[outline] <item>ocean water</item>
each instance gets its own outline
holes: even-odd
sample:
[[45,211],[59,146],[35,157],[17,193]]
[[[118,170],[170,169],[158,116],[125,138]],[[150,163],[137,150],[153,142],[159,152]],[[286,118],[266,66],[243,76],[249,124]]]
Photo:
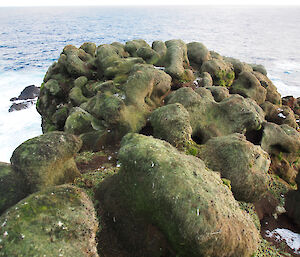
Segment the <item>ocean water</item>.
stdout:
[[78,47],[83,43],[89,41],[97,44],[110,43],[116,41],[124,43],[129,40],[141,38],[151,44],[155,40],[166,40],[180,38],[186,42],[199,41],[206,45],[208,49],[216,51],[223,55],[234,57],[250,63],[262,64],[268,69],[268,74],[282,95],[289,95],[300,96],[300,54],[299,50],[300,42],[300,7],[240,7],[210,6],[176,7],[164,7],[66,7],[0,8],[0,90],[1,94],[0,109],[0,161],[8,162],[14,149],[22,142],[41,133],[40,118],[34,106],[18,112],[8,112],[11,97],[18,96],[22,89],[31,84],[39,86],[48,67],[54,61],[58,59],[60,53],[65,45],[72,44]]

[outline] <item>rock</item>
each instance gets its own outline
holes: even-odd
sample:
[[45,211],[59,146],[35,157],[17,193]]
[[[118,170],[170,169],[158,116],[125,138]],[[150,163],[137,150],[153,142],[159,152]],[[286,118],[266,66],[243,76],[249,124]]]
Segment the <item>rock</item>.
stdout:
[[73,108],[65,123],[64,131],[71,134],[78,135],[88,132],[98,130],[102,127],[101,126],[100,121],[98,120],[90,114],[79,107],[74,107],[76,108]]
[[0,193],[1,197],[0,202],[0,215],[7,209],[15,204],[22,199],[26,197],[27,194],[26,189],[24,186],[24,182],[21,176],[15,172],[12,169],[10,164],[6,163],[0,162]]
[[291,108],[295,114],[300,115],[300,108],[299,101],[295,98],[292,96],[287,96],[282,98],[282,104],[287,106]]
[[229,91],[227,88],[218,86],[206,86],[208,87],[204,87],[209,90],[210,90],[213,96],[215,101],[218,102],[220,102],[224,100],[224,99],[229,97],[230,96]]
[[17,256],[21,257],[34,256],[72,256],[77,257],[86,256],[98,256],[96,247],[97,245],[95,238],[98,224],[93,204],[86,194],[80,189],[70,185],[63,185],[45,189],[29,196],[11,208],[0,217],[1,230],[0,237],[0,256]]
[[10,101],[23,100],[34,99],[39,96],[40,88],[35,86],[36,85],[32,85],[25,87],[22,91],[18,97],[13,97],[15,98],[10,99]]
[[203,62],[200,72],[208,72],[211,76],[213,80],[213,84],[219,86],[230,87],[235,77],[232,64],[223,60],[219,59],[214,59],[213,57],[213,59]]
[[157,61],[158,62],[154,64],[157,66],[163,66],[164,64],[167,51],[167,48],[164,42],[162,41],[154,41],[152,44],[152,49],[158,53],[160,57],[161,58]]
[[80,174],[77,168],[73,156],[80,150],[82,143],[80,139],[72,135],[61,132],[52,132],[28,140],[23,143],[14,150],[11,158],[12,168],[25,179],[25,180],[30,192],[35,192],[43,189],[46,187],[71,182],[77,177],[81,175]]
[[23,110],[28,108],[34,104],[34,101],[30,100],[32,101],[27,101],[20,103],[13,103],[10,107],[8,111],[9,112],[18,111]]
[[151,49],[147,42],[141,39],[136,39],[138,40],[134,40],[126,42],[125,47],[125,51],[127,51],[131,56],[136,57],[138,56],[137,53],[138,50],[143,47],[147,47]]
[[147,62],[145,63],[152,64],[156,64],[159,60],[160,56],[156,51],[149,47],[140,47],[136,52],[137,56],[141,57],[142,58]]
[[235,77],[236,78],[238,78],[239,74],[243,72],[244,71],[252,73],[251,72],[253,71],[252,67],[248,64],[240,61],[240,60],[234,58],[228,57],[224,57],[224,60],[232,64],[234,69]]
[[192,64],[194,64],[199,67],[201,67],[202,63],[211,59],[211,57],[210,53],[206,47],[201,43],[197,42],[192,42],[187,44],[187,52],[189,60]]
[[248,72],[242,72],[241,74],[240,72],[238,79],[234,81],[230,89],[230,93],[235,94],[239,94],[245,97],[248,97],[256,101],[259,105],[265,102],[267,93],[267,90],[263,87],[261,85],[258,79],[252,73]]
[[189,61],[187,55],[187,47],[185,43],[181,40],[170,40],[165,42],[167,49],[167,51],[165,59],[165,68],[166,66],[165,72],[166,72],[173,78],[181,80],[190,80],[190,79],[187,75],[185,70],[189,65]]
[[162,139],[170,143],[174,146],[183,146],[191,140],[192,129],[190,125],[189,118],[189,114],[185,108],[180,104],[170,104],[159,108],[152,112],[150,118],[150,122],[153,128],[155,138],[156,137]]
[[69,94],[70,99],[74,107],[75,106],[80,106],[82,103],[87,102],[88,99],[84,96],[80,87],[75,86],[75,87],[72,88]]
[[296,130],[285,124],[280,126],[276,124],[268,122],[263,123],[263,130],[261,142],[261,146],[264,150],[270,154],[272,162],[271,165],[271,169],[274,173],[279,175],[286,181],[290,183],[295,183],[295,178],[298,172],[300,165],[298,162],[300,147],[300,135]]
[[[137,247],[135,240],[128,236],[131,232],[127,217],[134,215],[134,222],[144,222],[152,224],[156,230],[160,230],[174,251],[174,255],[183,256],[249,256],[255,251],[258,244],[259,234],[249,216],[241,210],[228,187],[224,185],[218,174],[208,169],[200,159],[180,153],[169,144],[163,141],[137,134],[128,134],[123,138],[121,148],[119,152],[119,159],[121,163],[121,168],[118,175],[113,177],[98,189],[96,195],[103,205],[105,215],[109,214],[115,222],[111,224],[128,248],[133,249]],[[155,252],[153,248],[150,256],[161,256],[161,252]],[[150,235],[148,241],[160,240]],[[139,244],[142,239],[138,238]]]
[[70,76],[76,78],[82,76],[87,76],[85,77],[91,78],[95,76],[93,69],[91,69],[91,66],[89,62],[92,58],[92,56],[84,51],[83,49],[78,49],[74,46],[70,45],[67,45],[63,50],[63,51],[58,61],[62,66],[64,66]]
[[267,121],[275,123],[279,125],[284,124],[286,124],[294,128],[297,128],[298,126],[296,122],[295,116],[292,110],[288,106],[284,106],[278,107],[267,101],[260,105],[266,114],[265,118]]
[[96,44],[91,42],[87,42],[83,43],[80,47],[80,49],[82,49],[87,53],[91,55],[91,57],[95,57],[96,53],[96,48],[97,50]]
[[297,188],[297,190],[292,190],[288,192],[285,198],[286,200],[285,208],[289,217],[292,218],[295,223],[299,226],[300,226],[300,208],[299,204],[300,200],[300,174],[299,172],[296,178]]
[[205,145],[203,145],[199,154],[200,158],[204,161],[209,168],[215,171],[220,171],[222,177],[230,180],[233,194],[237,200],[254,203],[260,199],[262,195],[268,191],[268,186],[270,182],[268,171],[270,164],[269,154],[262,150],[260,146],[254,145],[246,140],[245,136],[238,134],[231,134],[231,135],[213,138],[207,141]]
[[256,71],[266,76],[267,76],[267,72],[264,66],[260,64],[250,64],[251,68],[252,66],[253,71]]
[[195,80],[196,84],[196,86],[205,87],[209,87],[213,86],[213,81],[211,76],[208,72],[204,72],[200,74],[200,77]]
[[190,116],[190,121],[193,131],[192,136],[197,143],[202,144],[212,137],[232,134],[233,133],[240,133],[244,134],[247,132],[259,130],[264,119],[264,113],[260,107],[251,99],[246,99],[238,95],[233,95],[218,103],[214,101],[210,91],[206,89],[211,95],[202,97],[190,88],[182,88],[172,93],[166,98],[166,104],[181,103],[186,108]]
[[259,81],[261,85],[262,86],[267,90],[266,99],[266,101],[268,101],[276,105],[281,105],[281,96],[278,92],[276,87],[268,77],[259,72],[254,71],[253,74]]

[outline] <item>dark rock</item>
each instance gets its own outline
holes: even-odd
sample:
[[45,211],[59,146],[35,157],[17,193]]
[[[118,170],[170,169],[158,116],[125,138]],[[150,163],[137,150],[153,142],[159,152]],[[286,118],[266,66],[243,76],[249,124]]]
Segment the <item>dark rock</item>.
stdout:
[[24,101],[26,102],[18,103],[13,103],[10,107],[8,111],[9,112],[18,111],[23,110],[28,108],[34,104],[34,101]]

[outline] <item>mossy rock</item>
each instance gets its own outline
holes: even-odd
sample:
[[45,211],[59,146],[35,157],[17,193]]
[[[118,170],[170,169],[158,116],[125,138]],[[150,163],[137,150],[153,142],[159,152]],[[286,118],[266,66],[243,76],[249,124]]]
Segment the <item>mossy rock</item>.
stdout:
[[157,109],[151,114],[150,118],[150,122],[154,130],[154,136],[158,138],[163,139],[170,143],[174,146],[184,146],[187,142],[191,140],[192,129],[190,125],[189,118],[189,114],[186,109],[182,105],[177,103],[178,104],[172,104],[161,107]]
[[[128,134],[123,138],[121,148],[119,152],[119,159],[121,163],[121,168],[118,175],[112,177],[99,187],[96,197],[102,202],[105,209],[111,216],[115,218],[114,229],[123,230],[124,239],[129,247],[134,242],[129,242],[128,232],[122,224],[126,224],[126,214],[136,216],[135,223],[142,219],[156,227],[161,231],[178,256],[249,256],[255,251],[258,244],[258,233],[249,216],[241,210],[228,187],[224,185],[218,173],[209,170],[200,159],[179,152],[169,144],[160,140],[136,134]],[[161,256],[157,254],[152,256]]]
[[35,192],[43,189],[46,187],[71,182],[80,175],[73,158],[76,152],[78,152],[81,147],[82,143],[80,139],[73,135],[62,132],[51,132],[40,136],[27,140],[15,149],[11,158],[12,167],[19,175],[23,177],[30,192]]
[[259,81],[254,74],[250,72],[245,71],[241,73],[240,72],[238,79],[234,81],[230,89],[230,93],[235,94],[239,94],[245,97],[248,97],[253,99],[254,100],[259,104],[261,104],[265,102],[267,93],[267,90],[262,86],[261,85]]
[[127,51],[132,57],[136,57],[138,56],[137,52],[140,48],[145,47],[152,49],[151,48],[146,41],[145,41],[141,39],[135,39],[137,40],[127,41],[125,44],[125,51]]
[[10,164],[6,163],[0,162],[0,215],[7,209],[18,202],[19,201],[27,196],[28,192],[28,190],[24,184],[24,179],[17,173],[13,171]]
[[34,257],[43,256],[72,256],[76,257],[89,256],[98,256],[96,246],[96,242],[95,238],[98,227],[94,208],[92,202],[82,190],[76,187],[69,185],[63,185],[61,186],[51,187],[33,194],[29,196],[5,212],[0,218],[1,229],[0,238],[0,256],[21,257],[25,257],[30,256]]
[[187,44],[187,51],[188,57],[190,62],[195,64],[199,67],[201,67],[202,63],[211,59],[211,57],[210,53],[206,47],[202,43],[198,42],[192,42]]
[[203,62],[200,72],[207,72],[212,76],[213,82],[214,85],[219,86],[230,87],[232,84],[234,80],[235,76],[233,69],[233,67],[231,63],[226,62],[223,60],[213,58],[213,59]]
[[240,134],[233,134],[226,136],[213,138],[207,141],[200,150],[199,155],[209,168],[215,171],[219,171],[222,177],[230,180],[231,182],[232,191],[236,199],[240,201],[251,202],[253,203],[259,200],[262,195],[267,192],[270,181],[268,173],[270,162],[269,155],[258,146],[254,145],[246,140],[244,136]]

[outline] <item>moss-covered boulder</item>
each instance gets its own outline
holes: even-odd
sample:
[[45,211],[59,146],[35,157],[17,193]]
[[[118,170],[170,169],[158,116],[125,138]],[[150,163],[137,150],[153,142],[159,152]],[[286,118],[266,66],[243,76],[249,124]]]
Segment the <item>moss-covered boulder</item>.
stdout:
[[26,185],[24,185],[24,179],[17,173],[13,171],[10,164],[6,163],[0,162],[0,215],[7,209],[22,199],[26,197],[28,192],[27,193]]
[[157,109],[151,114],[150,118],[150,122],[153,128],[153,132],[155,137],[162,139],[170,143],[174,146],[183,146],[191,140],[192,129],[190,125],[189,114],[185,108],[181,104],[175,103],[177,104],[171,104],[161,107]]
[[213,95],[214,99],[216,102],[220,102],[226,98],[228,98],[230,96],[229,91],[228,89],[224,87],[214,86],[210,86],[208,87],[204,87],[209,90],[210,90],[212,95]]
[[140,48],[144,47],[148,48],[152,49],[151,48],[145,40],[141,39],[134,39],[136,40],[128,41],[125,44],[125,51],[127,51],[131,56],[136,57],[138,56],[137,52]]
[[276,87],[272,82],[266,75],[267,74],[263,74],[260,72],[254,71],[252,74],[258,79],[262,87],[263,86],[266,90],[267,92],[266,97],[266,101],[268,101],[276,105],[278,105],[280,106],[282,101],[281,100],[281,96]]
[[26,141],[16,148],[13,153],[11,159],[12,167],[19,175],[23,177],[30,192],[38,191],[50,186],[73,182],[74,179],[80,175],[74,160],[74,155],[80,150],[82,143],[80,139],[73,135],[62,132],[50,132]]
[[235,76],[235,78],[238,78],[239,74],[245,71],[247,72],[251,72],[253,71],[252,67],[248,64],[237,59],[230,57],[224,57],[224,61],[225,60],[233,65]]
[[167,104],[180,103],[186,108],[190,116],[190,121],[193,131],[192,136],[198,140],[198,143],[204,143],[212,137],[224,135],[228,135],[232,133],[240,133],[244,134],[248,131],[254,131],[259,130],[264,119],[264,113],[260,107],[251,99],[247,99],[237,95],[233,95],[225,99],[219,103],[215,102],[209,90],[206,89],[210,95],[198,94],[190,88],[181,88],[170,94],[166,100]]
[[201,149],[199,153],[200,158],[205,161],[206,164],[210,169],[221,172],[221,176],[231,181],[231,189],[236,199],[240,201],[251,202],[253,203],[260,199],[261,196],[268,191],[268,187],[270,180],[268,173],[268,171],[270,164],[270,160],[269,156],[260,146],[254,145],[246,140],[245,136],[238,134],[230,134],[232,135],[213,138],[207,141],[206,143]]
[[230,92],[234,94],[239,94],[245,97],[247,97],[251,98],[257,102],[258,104],[262,104],[266,99],[267,91],[260,83],[256,76],[254,75],[250,72],[245,71],[241,73],[240,72],[238,79],[234,81],[230,89]]
[[251,68],[252,66],[253,71],[259,72],[260,73],[266,76],[267,76],[267,72],[265,67],[263,65],[259,64],[250,64]]
[[[161,231],[175,252],[179,256],[240,256],[249,256],[255,251],[258,244],[258,232],[249,216],[241,210],[228,187],[224,185],[218,173],[212,171],[205,167],[204,162],[197,158],[180,153],[167,142],[136,134],[128,134],[123,138],[119,156],[121,167],[118,175],[113,177],[106,183],[101,184],[97,194],[105,210],[114,219],[113,229],[117,229],[129,248],[136,243],[128,241],[129,237],[126,224],[126,216],[135,215],[135,223],[142,219]],[[160,252],[150,256],[161,256]],[[147,241],[156,239],[151,237]]]
[[16,205],[6,211],[0,218],[0,256],[7,257],[50,256],[72,256],[76,257],[89,256],[98,256],[96,246],[95,234],[98,228],[95,212],[92,202],[82,190],[70,185],[63,185],[61,186],[51,187],[33,194],[21,201]]
[[171,77],[179,80],[186,81],[192,80],[193,78],[188,70],[186,70],[189,66],[189,60],[187,54],[187,47],[185,43],[181,40],[170,40],[165,42],[167,49],[165,60],[165,67],[166,67],[165,71],[169,74],[171,75]]
[[234,80],[235,76],[232,64],[223,60],[224,59],[219,59],[213,58],[213,59],[203,62],[200,72],[207,72],[212,76],[213,82],[214,85],[221,86],[230,87]]
[[267,121],[275,123],[279,125],[286,124],[294,128],[298,127],[294,113],[290,107],[288,106],[282,106],[280,107],[275,105],[268,101],[267,101],[260,105],[264,111],[266,115],[265,114],[265,118]]
[[276,124],[268,122],[263,123],[263,131],[261,141],[261,146],[264,150],[270,154],[272,162],[271,165],[271,171],[278,175],[286,181],[293,184],[295,183],[295,178],[300,168],[300,162],[299,164],[300,156],[300,136],[298,131],[285,124],[280,126]]
[[199,42],[192,42],[187,44],[187,52],[190,63],[191,61],[192,66],[193,64],[200,68],[203,62],[207,61],[211,59],[211,57],[210,53],[206,47],[206,46]]

